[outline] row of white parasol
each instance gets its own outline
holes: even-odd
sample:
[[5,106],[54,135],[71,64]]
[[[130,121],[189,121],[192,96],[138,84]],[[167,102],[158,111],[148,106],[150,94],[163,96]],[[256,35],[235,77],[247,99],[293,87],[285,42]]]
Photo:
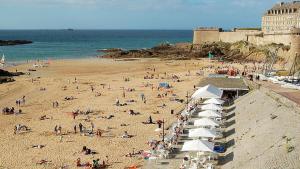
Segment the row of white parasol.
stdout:
[[[204,99],[208,99],[203,102],[204,105],[200,107],[202,111],[198,113],[198,116],[201,117],[201,118],[194,121],[194,126],[198,127],[200,128],[191,129],[189,130],[189,134],[188,136],[192,138],[215,138],[220,135],[219,134],[215,129],[216,126],[217,128],[220,124],[220,122],[213,119],[217,118],[221,118],[222,114],[219,112],[223,110],[223,109],[221,105],[225,102],[224,101],[220,99],[222,97],[223,91],[216,87],[212,85],[208,85],[206,86],[201,88],[196,91],[192,96],[193,101],[194,100]],[[194,139],[196,140],[186,141],[184,144],[181,151],[186,151],[191,152],[189,151],[198,152],[214,152],[214,143],[208,141],[208,140]],[[210,127],[210,129],[206,128],[203,127]]]

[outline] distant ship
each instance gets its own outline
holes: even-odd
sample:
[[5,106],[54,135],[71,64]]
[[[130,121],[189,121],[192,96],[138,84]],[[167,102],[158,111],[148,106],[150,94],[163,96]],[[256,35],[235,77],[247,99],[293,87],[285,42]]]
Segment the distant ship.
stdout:
[[74,31],[74,29],[68,28],[67,31]]

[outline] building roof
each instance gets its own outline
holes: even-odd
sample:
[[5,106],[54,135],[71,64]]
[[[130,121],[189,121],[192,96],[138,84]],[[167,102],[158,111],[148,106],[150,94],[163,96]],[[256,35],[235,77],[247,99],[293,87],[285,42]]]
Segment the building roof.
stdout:
[[272,10],[287,9],[294,8],[298,8],[296,9],[300,8],[300,1],[293,1],[291,2],[283,2],[275,4],[271,9]]
[[249,90],[248,86],[246,84],[242,78],[236,78],[218,77],[206,77],[208,78],[204,78],[199,82],[198,86],[201,87],[205,86],[209,84],[213,85],[223,90]]

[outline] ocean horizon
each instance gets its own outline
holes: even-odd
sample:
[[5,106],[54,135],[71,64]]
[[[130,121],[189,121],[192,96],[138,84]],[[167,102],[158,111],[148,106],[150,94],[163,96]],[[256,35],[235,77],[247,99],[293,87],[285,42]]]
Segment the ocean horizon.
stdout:
[[22,62],[30,60],[64,59],[87,58],[104,55],[102,52],[97,52],[99,49],[116,48],[121,48],[127,50],[135,49],[150,48],[163,43],[170,43],[172,44],[180,42],[192,42],[193,32],[192,30],[86,30],[82,29],[78,30],[77,29],[73,30],[64,29],[50,30],[45,29],[41,30],[0,30],[0,40],[29,40],[34,42],[30,44],[11,46],[0,46],[0,55],[4,54],[8,63],[13,63]]

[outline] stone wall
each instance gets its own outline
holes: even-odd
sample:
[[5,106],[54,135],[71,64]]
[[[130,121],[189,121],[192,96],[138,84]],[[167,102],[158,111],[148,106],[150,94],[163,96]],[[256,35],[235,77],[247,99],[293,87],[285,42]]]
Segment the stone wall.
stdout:
[[247,41],[247,37],[245,32],[220,32],[219,41],[233,43],[239,41]]
[[[217,30],[196,30],[195,29],[194,34],[193,44],[199,44],[210,43],[219,41],[233,43],[239,41],[247,41],[253,44],[258,45],[265,45],[269,44],[274,43],[278,44],[291,45],[292,41],[292,36],[294,35],[288,34],[264,34],[263,36],[263,33],[259,31],[243,31],[225,32],[221,32]],[[297,39],[300,40],[300,38]]]
[[193,44],[203,44],[207,42],[207,43],[211,43],[214,42],[219,41],[219,38],[220,34],[219,30],[215,29],[211,29],[211,30],[206,29],[204,30],[194,30],[194,33]]

